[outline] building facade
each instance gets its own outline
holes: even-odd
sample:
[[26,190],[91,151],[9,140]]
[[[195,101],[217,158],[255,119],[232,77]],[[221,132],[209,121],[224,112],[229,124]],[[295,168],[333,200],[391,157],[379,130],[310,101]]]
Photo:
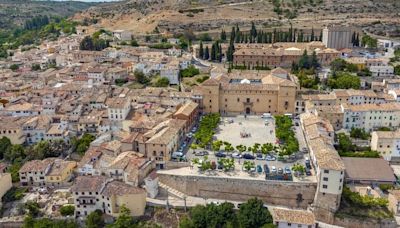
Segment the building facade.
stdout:
[[296,93],[297,86],[295,77],[281,69],[277,69],[270,72],[237,72],[226,74],[216,78],[207,79],[198,89],[202,97],[202,102],[200,106],[205,113],[219,113],[223,115],[240,114],[257,114],[266,113],[277,114],[294,113],[295,109]]

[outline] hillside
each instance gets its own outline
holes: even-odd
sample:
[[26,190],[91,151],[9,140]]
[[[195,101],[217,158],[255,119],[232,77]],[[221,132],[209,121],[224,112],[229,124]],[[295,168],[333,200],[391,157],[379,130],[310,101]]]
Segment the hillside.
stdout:
[[41,1],[14,0],[0,0],[0,29],[8,29],[13,28],[17,25],[21,25],[27,20],[39,15],[56,16],[66,17],[67,16],[71,16],[80,11],[87,9],[92,6],[99,5],[95,3],[88,3],[71,1],[65,2]]
[[289,26],[289,19],[296,28],[319,28],[329,24],[347,24],[362,27],[372,23],[382,23],[391,25],[389,29],[400,22],[400,1],[396,0],[255,0],[251,1],[237,0],[221,0],[217,1],[209,0],[129,0],[123,2],[111,3],[91,8],[75,16],[76,19],[88,18],[94,17],[100,19],[99,26],[109,29],[127,29],[140,34],[146,34],[156,32],[181,32],[187,29],[191,29],[196,32],[210,32],[219,30],[224,26],[230,27],[236,23],[244,27],[249,26],[251,21],[255,21],[257,25],[265,28]]

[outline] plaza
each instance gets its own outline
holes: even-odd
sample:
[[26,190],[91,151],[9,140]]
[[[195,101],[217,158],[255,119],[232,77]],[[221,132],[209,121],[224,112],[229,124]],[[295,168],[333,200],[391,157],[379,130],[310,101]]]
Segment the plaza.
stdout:
[[273,118],[267,118],[265,119],[260,116],[245,116],[241,115],[234,117],[222,117],[221,122],[215,135],[213,136],[218,140],[225,141],[231,143],[234,147],[238,145],[252,146],[256,143],[262,144],[269,143],[276,144],[275,129],[275,123]]

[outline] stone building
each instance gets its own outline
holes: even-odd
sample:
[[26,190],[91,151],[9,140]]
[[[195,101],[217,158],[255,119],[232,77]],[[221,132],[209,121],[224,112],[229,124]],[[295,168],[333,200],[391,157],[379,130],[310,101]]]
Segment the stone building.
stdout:
[[308,43],[285,43],[263,44],[239,44],[235,45],[235,51],[233,55],[233,65],[243,65],[251,69],[258,67],[265,67],[274,68],[281,67],[288,68],[292,66],[293,62],[298,63],[305,50],[309,56],[315,51],[320,64],[323,65],[329,65],[334,60],[340,56],[340,52],[334,49],[326,48],[324,44],[320,42],[315,41]]
[[206,81],[198,88],[196,93],[202,95],[202,101],[200,105],[204,112],[209,113],[221,113],[222,115],[239,114],[259,114],[266,113],[277,114],[294,113],[295,107],[297,83],[297,78],[282,69],[279,68],[271,71],[261,72],[246,71],[242,72],[232,72],[215,78],[211,78]]
[[323,29],[323,36],[322,40],[324,44],[327,48],[331,48],[339,50],[342,49],[347,48],[351,48],[352,46],[351,40],[352,38],[352,31],[350,27],[334,27],[330,26]]

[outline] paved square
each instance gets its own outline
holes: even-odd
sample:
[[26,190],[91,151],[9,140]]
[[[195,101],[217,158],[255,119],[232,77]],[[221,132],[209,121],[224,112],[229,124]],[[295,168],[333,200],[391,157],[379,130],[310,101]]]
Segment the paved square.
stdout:
[[[247,116],[246,118],[243,116],[238,116],[236,117],[221,117],[222,122],[219,126],[215,136],[219,140],[226,141],[230,143],[234,146],[241,145],[252,146],[256,143],[262,144],[267,143],[276,143],[275,130],[275,123],[273,118],[264,119],[259,116]],[[241,133],[243,135],[248,134],[248,137],[241,137]],[[230,120],[233,120],[233,123],[229,123]],[[267,124],[266,119],[268,122]]]

